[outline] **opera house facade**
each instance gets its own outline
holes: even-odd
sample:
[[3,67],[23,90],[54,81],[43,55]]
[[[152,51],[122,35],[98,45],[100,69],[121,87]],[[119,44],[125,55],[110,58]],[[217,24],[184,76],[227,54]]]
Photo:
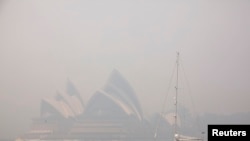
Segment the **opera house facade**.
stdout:
[[[156,129],[157,131],[157,140],[166,140],[172,134],[169,128],[170,125],[165,118],[161,117],[159,113],[151,117],[144,117],[142,108],[133,89],[117,70],[114,70],[111,74],[105,86],[94,93],[90,99],[85,104],[80,94],[73,84],[73,83],[68,80],[67,85],[67,90],[65,93],[57,92],[54,98],[41,100],[40,111],[40,117],[33,119],[32,124],[29,131],[28,131],[17,140],[65,140],[94,141],[129,140],[137,140],[135,141],[144,140],[154,140],[156,136]],[[161,127],[156,128],[157,122],[161,122]]]

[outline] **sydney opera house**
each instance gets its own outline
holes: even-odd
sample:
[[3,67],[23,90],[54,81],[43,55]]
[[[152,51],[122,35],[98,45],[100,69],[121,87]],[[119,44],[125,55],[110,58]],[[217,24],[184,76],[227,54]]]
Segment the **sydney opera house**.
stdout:
[[18,140],[68,140],[91,141],[101,141],[105,140],[110,141],[137,140],[135,141],[144,140],[155,140],[156,134],[156,126],[159,121],[162,125],[157,128],[157,140],[165,140],[172,137],[171,125],[166,118],[162,118],[159,113],[151,117],[145,117],[143,114],[143,110],[133,89],[117,70],[114,70],[111,74],[105,86],[94,93],[90,99],[85,103],[80,94],[73,84],[73,83],[68,80],[67,85],[67,91],[64,93],[57,92],[54,98],[41,100],[40,111],[40,116],[33,119],[32,124],[29,131],[22,135]]

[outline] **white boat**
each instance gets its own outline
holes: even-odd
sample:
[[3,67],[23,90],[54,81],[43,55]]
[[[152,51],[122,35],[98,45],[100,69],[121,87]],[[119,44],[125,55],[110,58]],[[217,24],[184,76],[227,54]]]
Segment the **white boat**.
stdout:
[[177,52],[177,59],[176,63],[177,71],[176,76],[177,74],[176,80],[177,78],[176,82],[177,82],[175,87],[176,91],[175,100],[175,111],[174,122],[175,120],[174,125],[174,140],[177,141],[203,141],[203,139],[202,138],[194,137],[183,135],[182,136],[179,132],[178,134],[177,127],[177,117],[178,103],[177,99],[178,101],[177,97],[178,99],[178,83],[179,67],[179,52]]
[[[203,141],[204,139],[204,137],[196,137],[185,135],[184,135],[178,131],[178,124],[180,119],[181,118],[177,117],[178,113],[178,94],[179,86],[178,82],[179,76],[179,52],[177,52],[177,57],[176,64],[175,68],[176,66],[176,76],[175,93],[175,101],[174,105],[175,109],[173,115],[174,119],[173,128],[174,128],[173,135],[171,140],[176,141]],[[154,139],[155,138],[156,141],[157,139],[157,127],[155,133]],[[164,114],[164,109],[161,114],[162,116],[166,116]],[[204,132],[200,132],[203,134],[204,134]],[[165,101],[166,103],[166,100]],[[164,104],[165,106],[165,103]]]

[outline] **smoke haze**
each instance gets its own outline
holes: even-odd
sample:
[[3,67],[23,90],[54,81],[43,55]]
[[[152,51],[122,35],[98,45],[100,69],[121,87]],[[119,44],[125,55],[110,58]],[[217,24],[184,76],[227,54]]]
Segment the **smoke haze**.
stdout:
[[[114,0],[101,1],[59,0],[61,1],[3,0],[0,3],[0,109],[0,138],[9,138],[25,132],[29,127],[32,118],[39,116],[41,99],[54,96],[57,90],[64,91],[67,79],[71,80],[76,86],[85,102],[87,102],[93,93],[103,87],[109,75],[114,68],[118,69],[126,78],[134,89],[145,115],[149,115],[155,112],[160,112],[167,89],[176,58],[176,51],[180,51],[182,63],[192,91],[192,96],[198,114],[212,113],[217,114],[226,114],[245,113],[249,112],[250,74],[250,64],[249,59],[250,47],[250,2],[246,0],[236,1],[231,0],[225,1],[166,1],[132,0],[119,2]],[[171,101],[168,106],[172,105]],[[190,108],[190,104],[186,106]]]

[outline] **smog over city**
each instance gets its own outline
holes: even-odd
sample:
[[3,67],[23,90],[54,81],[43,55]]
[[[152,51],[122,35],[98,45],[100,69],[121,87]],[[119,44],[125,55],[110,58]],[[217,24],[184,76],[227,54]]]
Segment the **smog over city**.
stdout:
[[250,124],[250,15],[250,1],[246,0],[199,1],[193,0],[186,1],[180,0],[173,1],[167,0],[129,0],[125,1],[109,0],[21,0],[0,0],[0,137],[0,141],[21,141],[42,140],[46,141],[59,140],[90,141],[125,141],[147,141],[178,140],[183,137],[196,137],[200,140],[206,140],[208,124]]

